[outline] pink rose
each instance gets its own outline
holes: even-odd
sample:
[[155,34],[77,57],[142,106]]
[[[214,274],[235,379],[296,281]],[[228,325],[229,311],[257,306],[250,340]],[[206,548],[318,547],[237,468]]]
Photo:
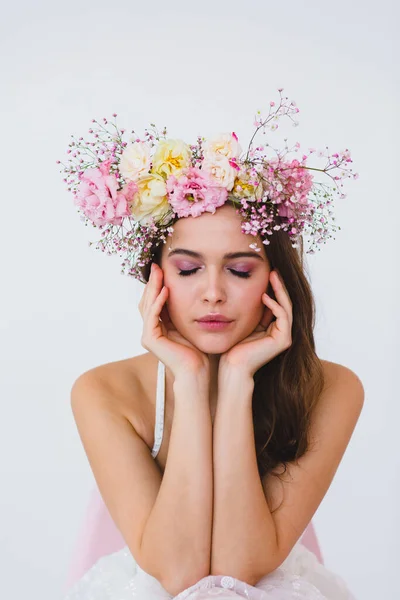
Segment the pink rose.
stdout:
[[100,163],[99,168],[91,168],[87,169],[79,177],[80,180],[79,189],[75,197],[74,202],[95,225],[100,226],[108,224],[117,225],[121,224],[123,217],[130,216],[129,204],[137,190],[137,184],[131,181],[126,184],[122,190],[118,190],[118,181],[114,174],[110,174],[111,159]]
[[170,204],[179,217],[184,217],[191,216],[196,217],[205,211],[215,213],[216,208],[224,204],[228,195],[228,191],[226,188],[216,185],[209,175],[197,167],[187,167],[178,178],[171,174],[166,183]]

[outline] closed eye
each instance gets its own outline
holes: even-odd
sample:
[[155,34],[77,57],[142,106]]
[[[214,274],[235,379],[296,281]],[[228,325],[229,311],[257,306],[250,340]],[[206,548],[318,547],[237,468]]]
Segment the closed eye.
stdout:
[[[241,271],[237,271],[233,269],[229,269],[233,274],[239,277],[243,278],[247,278],[251,277],[249,272]],[[195,269],[187,270],[180,270],[178,274],[181,276],[189,276],[196,272],[200,268],[193,268]]]

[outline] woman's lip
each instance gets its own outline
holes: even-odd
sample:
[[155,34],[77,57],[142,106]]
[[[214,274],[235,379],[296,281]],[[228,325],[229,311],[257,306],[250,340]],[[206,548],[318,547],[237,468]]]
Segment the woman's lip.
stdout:
[[230,320],[218,319],[200,319],[199,322],[231,322]]
[[217,331],[225,328],[230,325],[233,321],[197,321],[202,328],[210,330],[215,330]]

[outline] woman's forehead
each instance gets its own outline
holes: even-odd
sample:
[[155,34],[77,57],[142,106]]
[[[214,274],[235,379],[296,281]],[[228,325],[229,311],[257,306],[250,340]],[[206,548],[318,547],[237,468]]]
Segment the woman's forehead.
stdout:
[[[214,214],[205,212],[198,217],[182,217],[173,226],[173,231],[167,238],[163,251],[163,258],[177,255],[195,258],[203,260],[211,260],[218,259],[227,260],[235,258],[250,258],[255,257],[259,260],[265,260],[265,253],[262,249],[263,245],[259,236],[252,236],[242,232],[241,227],[242,220],[233,207],[223,205]],[[252,249],[249,244],[255,245],[259,250]]]

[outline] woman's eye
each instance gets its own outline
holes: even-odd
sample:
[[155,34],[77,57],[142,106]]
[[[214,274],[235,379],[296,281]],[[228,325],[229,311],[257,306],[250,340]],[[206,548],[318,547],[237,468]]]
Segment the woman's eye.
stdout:
[[[233,269],[229,269],[232,273],[239,277],[244,278],[248,278],[250,277],[250,273],[245,271],[237,271]],[[197,271],[200,268],[193,268],[195,269],[187,270],[180,270],[178,274],[181,276],[189,276]]]

